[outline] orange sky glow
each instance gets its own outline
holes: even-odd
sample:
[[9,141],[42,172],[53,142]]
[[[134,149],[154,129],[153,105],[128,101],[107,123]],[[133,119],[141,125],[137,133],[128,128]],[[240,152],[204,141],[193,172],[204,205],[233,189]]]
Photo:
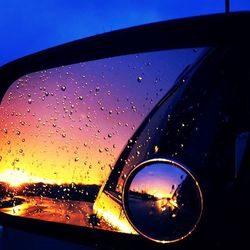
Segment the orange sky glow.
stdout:
[[[38,72],[22,77],[13,83],[3,98],[0,109],[0,181],[8,180],[14,185],[28,180],[33,181],[43,180],[48,182],[63,183],[102,184],[109,174],[111,169],[130,137],[160,97],[155,98],[151,84],[145,85],[147,81],[151,83],[154,79],[153,74],[145,80],[141,77],[145,67],[152,67],[149,65],[145,66],[145,59],[131,55],[130,59],[134,64],[136,69],[132,68],[128,74],[128,58],[124,61],[119,57],[105,63],[101,60],[87,63],[79,64]],[[138,75],[144,82],[143,90],[138,80]]]
[[11,181],[14,185],[11,175],[16,176],[20,181],[44,179],[48,182],[62,183],[101,184],[106,180],[112,168],[126,144],[150,111],[169,89],[179,73],[196,55],[192,49],[185,51],[185,60],[178,60],[183,55],[183,51],[164,51],[117,57],[83,63],[46,70],[29,74],[15,81],[6,93],[0,105],[0,180]]

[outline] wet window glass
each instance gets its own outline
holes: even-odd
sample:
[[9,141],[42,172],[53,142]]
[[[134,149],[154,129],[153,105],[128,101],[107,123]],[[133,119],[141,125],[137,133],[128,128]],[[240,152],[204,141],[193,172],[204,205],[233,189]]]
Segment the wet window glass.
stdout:
[[[26,75],[15,81],[6,93],[1,103],[0,112],[0,211],[7,214],[36,219],[125,232],[133,232],[126,222],[122,222],[122,206],[114,201],[105,201],[110,206],[109,213],[96,202],[104,199],[102,189],[128,141],[149,113],[164,96],[173,85],[178,75],[202,53],[203,49],[183,49],[181,50],[152,52],[122,56],[75,64],[36,72]],[[118,212],[113,212],[115,206]]]

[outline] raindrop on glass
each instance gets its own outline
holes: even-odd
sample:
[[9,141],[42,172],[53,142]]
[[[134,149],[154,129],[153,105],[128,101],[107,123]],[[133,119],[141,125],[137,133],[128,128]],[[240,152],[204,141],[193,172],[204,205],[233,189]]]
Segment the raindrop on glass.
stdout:
[[64,91],[66,90],[66,86],[61,86],[61,90]]
[[137,81],[140,82],[141,82],[143,78],[140,76],[138,76]]
[[159,151],[159,147],[156,145],[154,148],[154,152],[157,153]]

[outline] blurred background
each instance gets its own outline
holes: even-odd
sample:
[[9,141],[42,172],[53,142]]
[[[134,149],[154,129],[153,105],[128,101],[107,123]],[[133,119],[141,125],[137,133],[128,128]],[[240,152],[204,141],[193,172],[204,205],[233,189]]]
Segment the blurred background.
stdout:
[[[48,0],[39,1],[31,0],[0,0],[0,66],[18,58],[51,47],[78,39],[119,29],[154,22],[178,18],[210,14],[215,13],[221,13],[225,11],[225,0],[191,0],[187,1],[183,0],[168,1],[164,0],[125,0],[127,1],[111,0]],[[0,250],[10,250],[19,248],[24,245],[26,249],[42,249],[46,248],[51,249],[89,249],[82,246],[30,234],[0,226]],[[250,10],[250,0],[230,0],[230,11],[245,11]]]

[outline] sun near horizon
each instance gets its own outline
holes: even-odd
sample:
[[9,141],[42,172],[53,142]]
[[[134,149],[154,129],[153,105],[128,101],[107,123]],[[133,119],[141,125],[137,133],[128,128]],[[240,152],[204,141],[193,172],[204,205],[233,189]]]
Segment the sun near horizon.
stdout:
[[28,184],[33,183],[37,183],[42,182],[48,184],[60,184],[60,182],[59,181],[55,181],[39,177],[37,177],[29,175],[23,171],[21,170],[13,170],[9,169],[1,173],[0,174],[0,182],[8,183],[9,185],[13,187],[17,187],[23,184],[28,183]]

